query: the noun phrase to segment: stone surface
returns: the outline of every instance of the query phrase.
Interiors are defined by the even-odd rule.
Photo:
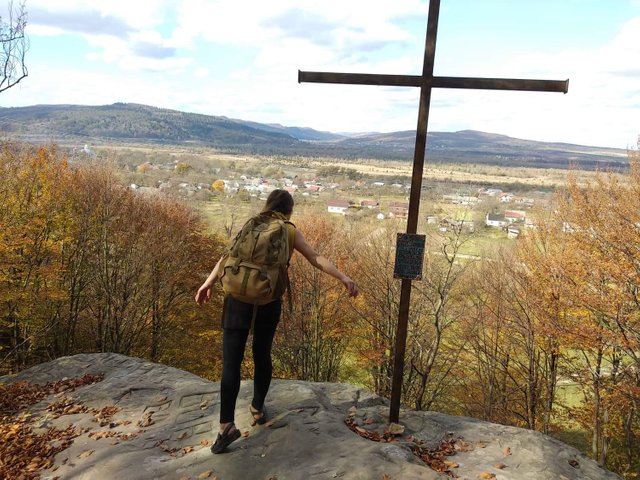
[[[214,456],[209,450],[217,429],[219,402],[219,384],[170,367],[116,354],[82,354],[39,365],[13,376],[0,379],[3,383],[23,380],[40,383],[91,374],[105,374],[101,382],[81,387],[68,395],[75,402],[94,408],[116,405],[120,410],[113,416],[111,425],[99,426],[92,415],[81,413],[54,418],[44,408],[55,400],[49,396],[30,409],[42,428],[73,424],[88,430],[55,457],[55,470],[43,472],[43,478],[83,480],[191,479],[206,478],[223,480],[392,479],[445,479],[412,453],[412,446],[435,449],[444,441],[454,442],[458,451],[445,459],[453,464],[450,470],[461,479],[477,479],[482,474],[493,474],[497,480],[518,479],[585,480],[620,479],[571,447],[536,432],[432,412],[402,411],[399,421],[406,429],[390,443],[374,441],[362,436],[384,436],[388,406],[387,401],[353,385],[274,380],[267,401],[269,423],[252,428],[249,407],[252,391],[252,381],[243,381],[236,409],[236,424],[245,435],[231,445],[226,453]],[[344,419],[349,419],[358,432],[349,428]]]

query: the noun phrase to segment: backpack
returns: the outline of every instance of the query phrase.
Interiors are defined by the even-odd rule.
[[[226,256],[220,279],[225,295],[229,295],[238,300],[258,306],[263,305],[280,298],[288,287],[288,277],[287,270],[293,250],[295,230],[295,226],[287,220],[285,216],[276,212],[264,212],[249,219],[238,233],[232,242]]]

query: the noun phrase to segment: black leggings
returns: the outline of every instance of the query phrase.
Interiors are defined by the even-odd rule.
[[[236,403],[241,381],[241,366],[243,359],[253,311],[253,306],[239,302],[230,298],[226,303],[223,324],[223,367],[221,383],[221,394],[220,423],[233,422]],[[252,348],[254,367],[254,392],[251,404],[254,409],[261,410],[268,392],[272,376],[272,368],[271,351],[273,340],[280,317],[281,309],[281,300],[258,307],[255,321]]]

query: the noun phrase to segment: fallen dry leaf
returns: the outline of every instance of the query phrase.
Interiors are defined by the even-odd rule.
[[[579,465],[578,461],[574,460],[576,459],[570,459],[572,460],[568,460],[568,462],[572,467],[577,468]]]
[[[376,421],[373,418],[369,417],[363,421],[364,424],[369,425],[374,423]]]
[[[507,456],[511,455],[511,451],[510,447],[506,447],[502,450],[505,456]]]
[[[104,438],[114,437],[117,433],[114,431],[100,431],[96,432],[93,432],[88,435],[88,437],[94,440],[98,440]]]
[[[186,446],[185,448],[184,446],[182,450],[184,454],[187,454],[192,452],[194,448],[193,446]]]
[[[142,419],[138,420],[137,424],[141,427],[147,427],[154,424],[155,423],[151,418],[154,412],[155,411],[150,411],[144,414]]]
[[[388,432],[393,435],[399,435],[405,432],[405,426],[397,423],[390,423],[388,428]]]
[[[212,443],[211,440],[207,439],[202,439],[200,442],[201,445],[203,446],[207,446],[211,444]]]
[[[210,469],[209,471],[201,472],[203,473],[199,474],[198,479],[203,479],[210,478],[212,474],[212,472]]]
[[[501,470],[507,467],[508,466],[503,463],[498,462],[493,465],[494,467]]]
[[[382,480],[393,480],[391,476],[387,474],[384,474]]]
[[[487,444],[484,442],[478,442],[475,444],[477,448],[486,448]]]
[[[487,472],[483,472],[478,475],[478,478],[485,480],[495,479],[497,477],[492,473]]]
[[[203,400],[200,404],[200,409],[204,410],[205,409],[207,408],[209,404],[209,400]]]
[[[458,468],[459,466],[460,465],[455,462],[451,461],[444,460],[446,461],[442,462],[449,468]]]
[[[78,458],[86,458],[90,456],[94,453],[94,450],[89,450],[82,452],[79,456],[78,454]]]
[[[188,433],[189,432],[185,431],[181,433],[178,437],[179,441],[180,440],[187,438],[188,434]]]

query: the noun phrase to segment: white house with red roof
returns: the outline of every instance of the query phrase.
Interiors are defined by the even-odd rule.
[[[346,212],[350,205],[346,200],[338,199],[327,200],[327,209],[329,213],[334,213],[344,215],[346,215]]]

